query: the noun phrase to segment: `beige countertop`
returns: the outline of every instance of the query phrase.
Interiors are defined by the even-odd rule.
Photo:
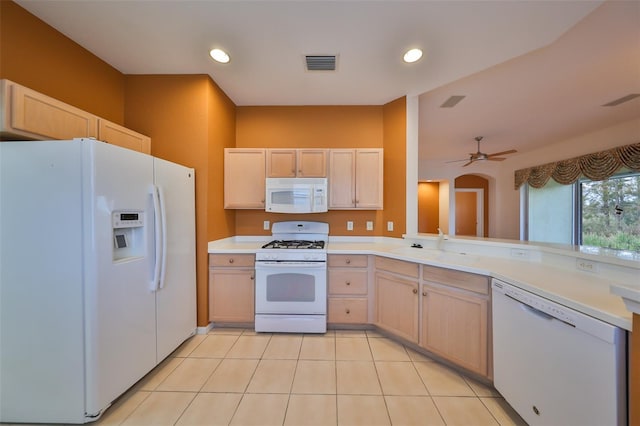
[[[451,239],[440,243],[443,250],[435,249],[438,243],[435,237],[414,237],[405,239],[377,237],[330,237],[327,249],[329,254],[370,254],[491,276],[626,330],[631,330],[632,314],[626,307],[620,294],[613,293],[615,288],[624,287],[627,292],[636,292],[640,301],[640,261],[610,262],[607,257],[585,255],[579,252],[560,250],[510,242]],[[209,253],[253,253],[268,241],[270,237],[233,237],[209,242]],[[577,268],[576,264],[584,260],[592,270],[588,272]],[[420,243],[424,248],[411,248],[412,243]]]

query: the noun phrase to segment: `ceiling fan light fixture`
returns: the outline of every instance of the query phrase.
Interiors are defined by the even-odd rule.
[[[417,61],[421,58],[423,54],[422,50],[417,48],[414,48],[409,50],[404,54],[403,58],[404,62],[409,63],[413,63]]]
[[[213,48],[209,53],[213,60],[217,62],[225,64],[229,62],[230,58],[228,54],[223,50],[218,48]]]

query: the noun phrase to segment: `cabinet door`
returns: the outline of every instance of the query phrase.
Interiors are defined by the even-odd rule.
[[[418,285],[417,282],[382,273],[376,273],[377,325],[404,338],[414,342],[418,342],[419,308]]]
[[[383,209],[383,149],[356,149],[355,203],[357,208],[362,209]]]
[[[254,322],[254,271],[249,269],[215,269],[210,269],[209,276],[209,321],[234,322]]]
[[[307,177],[309,178],[322,177],[327,177],[327,151],[320,149],[299,149],[297,152],[297,177]]]
[[[329,180],[329,209],[355,208],[355,151],[350,149],[334,149],[330,151]]]
[[[98,135],[98,139],[105,142],[122,147],[141,152],[147,154],[151,154],[151,139],[147,136],[141,134],[116,124],[100,118],[99,122]]]
[[[265,205],[265,149],[226,148],[224,152],[224,207],[231,209],[264,209]]]
[[[283,178],[296,177],[297,157],[297,153],[295,149],[266,149],[266,163],[267,177],[274,178],[282,177]]]
[[[97,137],[97,117],[89,113],[37,92],[7,80],[3,80],[2,85],[3,105],[4,113],[1,132],[22,136],[26,138],[43,140],[50,139],[56,139],[63,140],[81,137]]]
[[[429,350],[448,359],[461,366],[477,373],[487,376],[488,341],[487,324],[488,300],[485,298],[439,287],[423,285],[422,290],[422,329],[420,345]]]

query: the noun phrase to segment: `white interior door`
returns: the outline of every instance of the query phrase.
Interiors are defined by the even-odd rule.
[[[156,293],[157,309],[156,313],[157,323],[157,362],[161,361],[190,336],[196,332],[196,280],[195,257],[195,170],[163,160],[155,158],[154,163],[155,184],[160,190],[164,213],[166,237],[166,250],[164,270],[164,282]]]

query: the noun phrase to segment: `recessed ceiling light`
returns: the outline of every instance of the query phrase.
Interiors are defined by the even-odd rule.
[[[405,54],[403,58],[405,62],[410,63],[416,62],[417,61],[422,57],[423,53],[421,49],[416,48],[408,50]]]
[[[210,51],[210,56],[216,61],[220,63],[227,63],[231,60],[230,59],[229,55],[224,51],[220,49],[216,48],[215,48]]]

